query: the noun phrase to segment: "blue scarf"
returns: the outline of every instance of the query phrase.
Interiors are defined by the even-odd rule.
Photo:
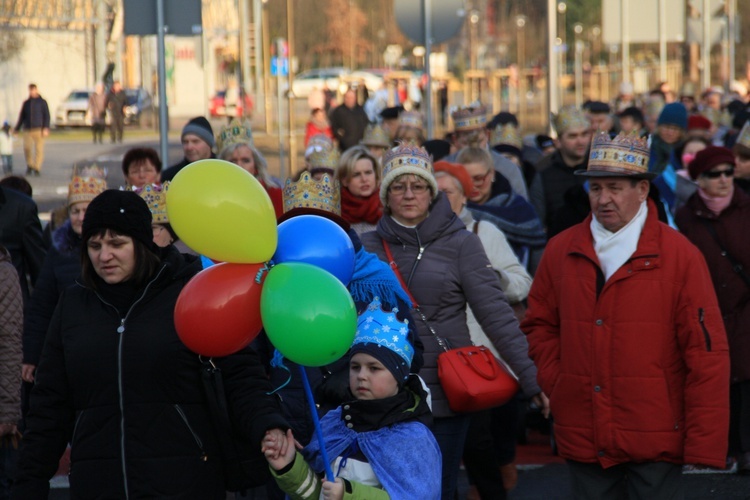
[[[406,305],[411,303],[409,296],[403,289],[389,265],[382,261],[374,254],[360,248],[355,255],[355,269],[348,288],[352,297],[355,302],[369,304],[375,297],[379,297],[383,305],[390,309],[397,307],[399,297]]]

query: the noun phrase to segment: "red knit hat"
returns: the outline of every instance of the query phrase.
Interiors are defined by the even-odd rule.
[[[450,175],[459,181],[464,192],[464,195],[468,197],[474,189],[474,186],[471,178],[464,166],[462,165],[445,161],[439,161],[433,164],[434,172],[444,172]]]
[[[725,164],[735,165],[735,160],[732,151],[724,147],[710,146],[698,152],[693,160],[688,166],[688,171],[692,179],[696,180],[701,174],[709,171],[721,164]]]
[[[712,123],[709,119],[701,115],[694,114],[689,116],[688,121],[688,126],[687,130],[710,130]]]

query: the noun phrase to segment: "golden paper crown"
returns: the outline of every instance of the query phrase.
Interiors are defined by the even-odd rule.
[[[98,195],[107,189],[106,181],[103,178],[74,176],[71,181],[68,187],[68,206],[80,202],[90,202]]]
[[[402,126],[406,126],[415,128],[420,130],[424,130],[424,121],[421,113],[414,111],[407,111],[402,113],[399,117],[399,124]]]
[[[590,123],[584,112],[574,106],[567,106],[559,109],[558,114],[551,113],[551,119],[557,133],[561,134],[573,128],[584,128],[588,129],[590,127]]]
[[[480,103],[478,102],[462,107],[450,114],[454,122],[454,127],[456,132],[473,130],[485,127],[487,122],[487,108]]]
[[[737,144],[750,149],[750,119],[744,125],[738,135],[735,144]]]
[[[314,134],[310,139],[306,148],[305,153],[306,160],[313,152],[327,151],[333,149],[334,147],[333,141],[327,136],[323,134]]]
[[[167,213],[167,194],[170,182],[167,181],[162,184],[147,184],[140,188],[131,187],[131,190],[138,194],[147,204],[152,214],[152,222],[157,223],[169,223],[169,219]]]
[[[292,179],[287,179],[282,193],[284,212],[288,212],[293,209],[298,208],[308,208],[330,212],[336,215],[341,215],[340,189],[338,180],[334,179],[327,174],[322,176],[321,180],[316,180],[307,172],[303,172],[297,182],[293,182]]]
[[[523,146],[522,138],[518,129],[513,124],[509,123],[504,125],[497,125],[491,133],[490,144],[492,146],[505,145],[515,147],[520,151]]]
[[[390,148],[390,138],[384,129],[378,125],[373,124],[366,127],[361,143],[366,146],[378,146],[386,148]]]
[[[586,171],[575,172],[579,175],[585,175],[591,177],[599,177],[616,176],[635,177],[651,179],[656,175],[648,171],[649,155],[649,146],[646,138],[641,138],[636,134],[626,134],[622,132],[614,139],[610,139],[609,134],[605,132],[600,132],[594,135],[589,156],[588,167]]]
[[[218,151],[220,152],[229,145],[237,144],[252,145],[253,143],[251,124],[249,120],[242,122],[235,118],[227,125],[222,128],[216,137],[216,143]]]
[[[335,148],[327,149],[313,151],[307,158],[307,161],[311,169],[325,168],[335,171],[339,163],[340,157],[340,152]]]

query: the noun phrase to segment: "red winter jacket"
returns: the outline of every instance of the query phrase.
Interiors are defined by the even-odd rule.
[[[591,217],[552,239],[545,250],[529,296],[529,306],[521,329],[528,335],[531,357],[537,366],[539,384],[550,400],[560,456],[580,462],[598,462],[605,468],[621,463],[660,461],[725,467],[728,431],[729,361],[726,335],[706,264],[699,250],[683,236],[657,220],[656,206],[650,200],[648,217],[634,255],[605,282],[594,249],[590,227]]]

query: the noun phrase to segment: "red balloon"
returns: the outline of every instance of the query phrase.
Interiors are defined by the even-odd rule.
[[[183,343],[191,350],[203,356],[216,357],[225,356],[240,350],[249,344],[259,333],[262,328],[260,309],[260,301],[262,285],[255,282],[256,275],[265,264],[247,264],[221,263],[205,269],[192,278],[181,292],[176,304],[174,316],[176,330]]]

